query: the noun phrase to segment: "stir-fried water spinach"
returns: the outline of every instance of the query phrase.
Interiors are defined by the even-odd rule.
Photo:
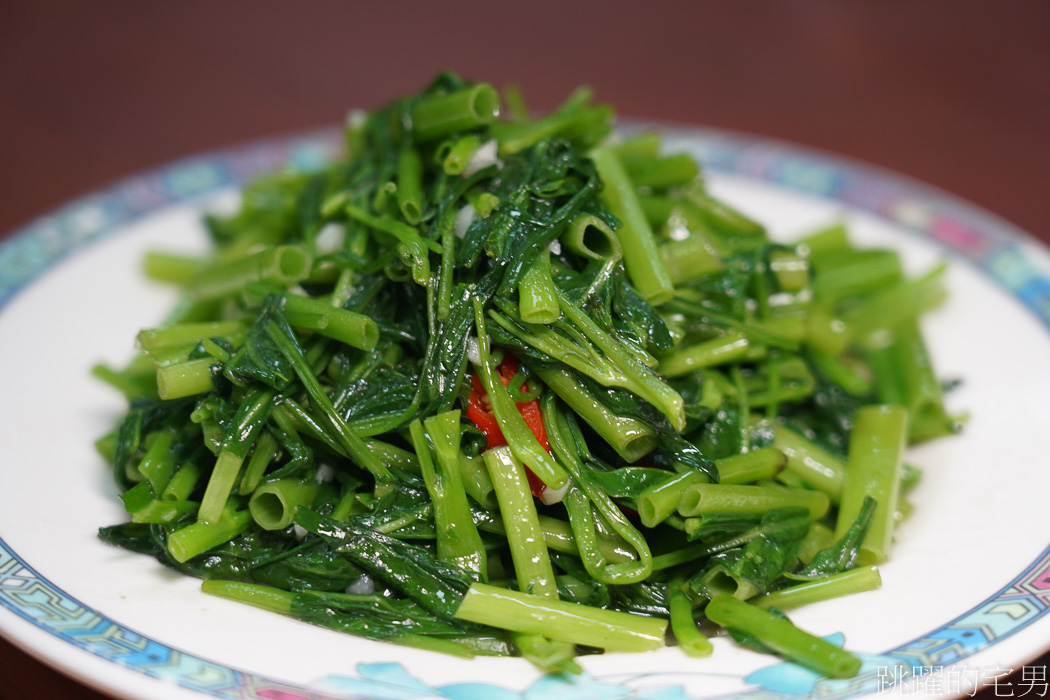
[[[915,280],[905,277],[896,252],[855,248],[838,224],[787,245],[770,240],[761,224],[711,195],[693,157],[662,151],[658,133],[613,137],[612,110],[581,89],[547,117],[529,118],[520,95],[444,74],[423,91],[347,121],[346,157],[318,172],[279,172],[248,185],[237,214],[205,218],[216,251],[200,259],[156,251],[146,259],[148,276],[180,287],[182,300],[162,326],[139,333],[139,355],[124,370],[96,367],[96,373],[126,394],[131,406],[115,431],[98,442],[122,491],[131,522],[101,529],[103,539],[205,580],[203,590],[356,635],[461,655],[523,655],[546,670],[575,670],[579,652],[645,650],[676,642],[690,656],[711,653],[697,622],[718,622],[743,642],[839,678],[856,673],[860,661],[794,627],[779,610],[875,587],[918,470],[903,463],[905,445],[953,430],[916,319],[942,299],[941,268]],[[501,116],[501,101],[520,108]]]

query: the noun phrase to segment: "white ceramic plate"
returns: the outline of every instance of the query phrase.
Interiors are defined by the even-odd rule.
[[[171,573],[151,559],[106,546],[95,538],[96,528],[126,519],[109,475],[91,446],[123,410],[122,400],[87,374],[95,361],[124,362],[137,330],[158,324],[174,299],[169,290],[145,282],[138,269],[144,250],[155,248],[198,250],[205,245],[199,218],[202,208],[229,204],[243,179],[285,163],[314,168],[334,151],[339,137],[329,132],[262,144],[183,161],[73,203],[30,226],[0,247],[0,606],[0,633],[31,653],[88,684],[122,697],[141,699],[246,698],[552,698],[819,697],[842,698],[922,687],[927,696],[964,695],[1041,653],[1050,638],[1050,520],[1045,516],[1050,477],[1043,455],[1050,391],[1050,259],[1042,248],[981,211],[917,183],[810,151],[719,132],[665,128],[669,149],[689,149],[704,161],[713,190],[768,225],[775,236],[790,236],[844,216],[858,242],[899,248],[913,271],[947,258],[950,301],[924,322],[938,373],[966,381],[950,398],[951,408],[973,414],[964,435],[922,446],[908,457],[927,471],[913,498],[916,514],[902,525],[880,590],[800,609],[791,616],[803,629],[837,637],[866,660],[860,677],[832,682],[718,639],[711,659],[690,660],[673,647],[649,654],[584,657],[579,678],[544,678],[519,659],[459,659],[353,638],[201,594],[198,581]]]

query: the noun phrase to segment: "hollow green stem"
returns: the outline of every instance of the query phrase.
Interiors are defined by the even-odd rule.
[[[199,507],[199,503],[188,501],[166,501],[154,499],[147,504],[131,513],[131,522],[135,523],[158,524],[169,524],[193,513]]]
[[[795,474],[810,487],[826,493],[833,502],[837,503],[841,494],[846,467],[842,460],[789,428],[778,424],[774,429],[773,447],[781,451],[786,456],[785,473]]]
[[[903,405],[909,412],[909,440],[917,442],[949,434],[953,431],[953,422],[945,409],[941,385],[933,370],[932,362],[917,322],[905,321],[893,331],[891,340],[886,346],[870,349],[867,355],[876,379],[875,386],[879,401],[885,404]]]
[[[776,608],[784,611],[833,598],[876,589],[881,586],[881,576],[876,566],[867,566],[829,575],[824,578],[797,584],[755,597],[748,602],[763,609]]]
[[[671,378],[682,376],[703,368],[719,366],[737,361],[748,356],[752,349],[752,343],[742,332],[730,331],[724,335],[684,348],[678,348],[662,360],[659,369],[660,373]]]
[[[312,268],[312,257],[305,247],[298,245],[282,245],[273,247],[233,260],[211,264],[194,277],[187,289],[199,300],[213,299],[238,292],[251,282],[269,282],[286,288],[308,277]]]
[[[164,501],[186,501],[193,492],[200,478],[200,470],[194,463],[185,463],[175,472],[160,495],[160,499]]]
[[[460,411],[456,410],[429,417],[425,420],[426,434],[424,434],[424,424],[417,420],[410,425],[410,434],[426,486],[432,501],[437,532],[437,549],[439,559],[450,562],[465,570],[475,572],[483,581],[487,579],[487,554],[471,513],[461,476],[459,455],[460,437]],[[437,459],[432,461],[431,450],[427,440],[428,433]]]
[[[243,603],[273,612],[287,615],[291,613],[293,603],[296,593],[264,585],[233,581],[213,580],[204,580],[200,586],[203,593]]]
[[[187,346],[193,346],[205,339],[219,337],[242,336],[246,326],[240,321],[216,321],[214,322],[180,323],[165,327],[140,331],[137,336],[137,341],[141,348],[147,352],[152,353],[167,348]]]
[[[235,510],[231,501],[223,509],[220,516],[212,522],[198,521],[170,534],[167,541],[168,551],[176,561],[183,563],[201,554],[242,534],[251,524],[252,518],[248,510]]]
[[[622,258],[622,248],[614,230],[600,218],[591,214],[583,214],[575,218],[561,238],[561,242],[571,251],[586,258],[604,262],[611,260],[616,262]]]
[[[333,306],[325,301],[296,294],[284,294],[284,314],[292,326],[314,331],[326,337],[334,339],[361,350],[370,350],[376,346],[379,338],[378,326],[369,316]]]
[[[672,283],[677,284],[699,277],[720,272],[724,269],[724,264],[708,240],[700,233],[694,233],[681,240],[671,240],[658,246],[660,257],[666,267]]]
[[[657,443],[656,434],[650,426],[636,419],[615,414],[580,385],[569,371],[562,369],[554,369],[536,366],[535,370],[545,384],[589,425],[607,443],[628,463],[633,463],[653,450]]]
[[[415,139],[421,142],[434,140],[457,132],[470,131],[492,123],[500,116],[500,100],[498,92],[490,84],[480,83],[449,94],[430,96],[416,103],[411,112],[412,131]]]
[[[460,452],[458,460],[462,483],[468,495],[483,508],[487,510],[493,510],[498,506],[494,493],[494,488],[482,458],[478,457],[470,457]]]
[[[943,263],[919,278],[904,280],[875,292],[846,313],[844,319],[858,339],[866,339],[877,331],[894,328],[910,322],[914,323],[922,314],[934,308],[946,298],[947,294],[943,282],[943,277],[947,267]]]
[[[598,148],[591,151],[591,157],[605,185],[600,196],[603,202],[622,223],[615,233],[623,252],[623,259],[630,281],[643,297],[653,305],[658,305],[670,300],[674,294],[674,287],[666,268],[658,253],[653,233],[639,203],[632,184],[614,152],[608,148]]]
[[[288,478],[264,483],[255,489],[249,502],[249,509],[255,522],[265,530],[282,530],[290,526],[294,517],[295,509],[300,506],[308,506],[312,503],[319,487],[316,483],[295,478]]]
[[[885,562],[891,544],[902,472],[902,459],[907,440],[908,412],[901,406],[878,405],[863,407],[855,413],[853,430],[851,435],[848,465],[836,527],[836,537],[843,536],[857,518],[866,496],[877,501],[857,559],[863,564]]]
[[[138,469],[150,486],[154,494],[162,494],[173,474],[175,465],[175,455],[171,448],[176,435],[175,431],[171,429],[166,429],[159,432],[140,463]]]
[[[633,184],[637,187],[645,187],[655,190],[659,190],[686,184],[696,179],[699,175],[699,167],[695,159],[690,155],[682,153],[659,157],[629,157],[624,161],[625,169]]]
[[[815,299],[822,300],[836,300],[849,296],[873,292],[900,281],[902,274],[900,259],[896,252],[885,250],[837,250],[827,253],[810,257],[814,272],[812,285]]]
[[[422,175],[422,162],[418,151],[407,146],[400,151],[397,167],[397,190],[396,194],[399,210],[407,223],[414,226],[419,223],[423,214]]]
[[[677,510],[683,491],[690,486],[709,482],[708,476],[696,471],[686,471],[672,476],[668,480],[644,490],[639,496],[636,502],[636,506],[643,526],[653,528]]]
[[[492,127],[492,132],[499,142],[499,155],[512,155],[537,144],[544,139],[556,136],[569,137],[584,136],[578,140],[593,144],[607,133],[611,112],[607,106],[586,107],[591,97],[591,92],[585,88],[577,91],[555,112],[535,121],[509,124],[497,124]]]
[[[748,484],[773,478],[779,471],[785,467],[787,459],[783,452],[773,447],[766,447],[716,460],[716,464],[719,474],[719,483],[727,485],[734,484]]]
[[[225,506],[244,460],[267,419],[273,406],[274,390],[254,388],[249,391],[234,417],[224,439],[202,500],[198,516],[200,521],[207,523],[214,523],[224,511]]]
[[[206,263],[202,258],[158,251],[148,251],[144,257],[143,270],[146,276],[155,281],[168,282],[182,285],[186,284],[203,269]]]
[[[454,143],[443,161],[443,168],[446,174],[454,176],[462,175],[467,166],[471,157],[482,143],[478,136],[471,134],[462,137]]]
[[[241,495],[247,495],[252,493],[261,481],[266,469],[276,456],[279,446],[277,440],[268,432],[263,432],[257,440],[239,486],[238,490]]]
[[[208,392],[214,390],[213,367],[217,364],[215,358],[208,357],[156,368],[157,389],[160,399],[169,400],[182,398]]]
[[[693,602],[684,592],[681,580],[673,580],[668,584],[669,618],[671,630],[678,642],[681,649],[689,656],[699,658],[710,656],[713,652],[713,646],[708,638],[701,633],[697,627],[693,612]]]
[[[522,319],[528,323],[545,324],[555,322],[561,314],[558,299],[551,273],[549,253],[546,249],[539,252],[523,276],[519,285],[519,313]]]
[[[760,238],[764,236],[765,230],[763,226],[724,202],[713,197],[700,187],[686,188],[686,195],[699,212],[708,226],[724,233],[745,238]]]
[[[656,649],[663,645],[667,621],[657,618],[646,617],[530,595],[485,584],[473,584],[456,613],[456,618],[519,632],[537,634],[571,643],[601,648],[611,651],[644,651]]]
[[[829,497],[822,492],[771,486],[706,484],[692,484],[683,491],[678,507],[679,514],[686,517],[708,514],[749,514],[760,515],[773,508],[806,508],[813,519],[823,516],[829,508]]]
[[[483,455],[493,483],[503,520],[516,576],[520,590],[538,597],[558,599],[557,587],[549,555],[545,545],[534,502],[523,465],[507,446],[490,448]]]
[[[712,621],[724,627],[737,630],[754,637],[764,645],[788,659],[820,674],[835,678],[849,678],[855,676],[861,666],[861,660],[852,654],[798,628],[787,620],[772,613],[729,596],[717,596],[706,606],[705,615]]]

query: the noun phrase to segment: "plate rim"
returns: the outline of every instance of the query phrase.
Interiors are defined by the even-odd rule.
[[[1039,268],[1050,269],[1050,248],[999,216],[910,176],[815,148],[729,130],[650,120],[628,120],[617,125],[622,133],[659,129],[670,142],[681,141],[700,157],[703,170],[777,186],[792,192],[837,202],[922,237],[972,265],[1023,307],[1046,330],[1050,330],[1050,277]],[[241,184],[253,177],[285,166],[309,171],[329,160],[341,144],[341,131],[334,127],[256,140],[183,158],[135,174],[75,199],[26,224],[0,242],[0,311],[34,281],[77,252],[167,207],[191,205],[195,200]],[[231,679],[210,687],[197,687],[145,665],[91,651],[53,626],[49,627],[12,603],[10,580],[25,580],[44,586],[106,622],[147,642],[152,640],[85,606],[50,582],[8,546],[0,533],[0,606],[11,613],[0,615],[0,635],[50,666],[104,692],[126,694],[108,678],[119,667],[146,679],[168,678],[179,683],[177,695],[217,694],[234,682],[243,690],[283,692],[285,697],[317,697],[317,691],[227,666],[157,643],[173,654],[228,671]],[[1017,587],[1050,573],[1050,543],[1024,570],[978,605],[923,636],[888,651],[922,662],[917,668],[939,667],[923,642],[998,603],[1011,590],[1015,598],[1024,595]],[[1031,592],[1034,613],[985,645],[978,644],[952,662],[980,653],[1042,618],[1050,609],[1050,592]],[[92,655],[70,664],[49,651],[72,646]],[[824,689],[823,696],[845,698],[870,692],[873,688],[854,684],[849,690]],[[33,629],[48,635],[35,640],[23,631]],[[723,697],[754,697],[763,690]],[[21,619],[28,628],[10,622]]]

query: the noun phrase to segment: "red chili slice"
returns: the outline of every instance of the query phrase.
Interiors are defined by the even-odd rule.
[[[504,445],[506,441],[492,412],[488,397],[476,373],[471,378],[471,391],[468,401],[467,417],[471,419],[486,437],[486,449]],[[549,444],[542,418],[538,398],[522,403],[515,403],[518,409],[532,433],[544,448],[550,453]],[[514,356],[507,352],[498,369],[498,375],[505,386],[509,384],[517,374],[518,364]],[[531,490],[535,497],[539,497],[546,489],[546,485],[526,467],[527,474]],[[528,391],[527,384],[522,384],[523,391]]]

